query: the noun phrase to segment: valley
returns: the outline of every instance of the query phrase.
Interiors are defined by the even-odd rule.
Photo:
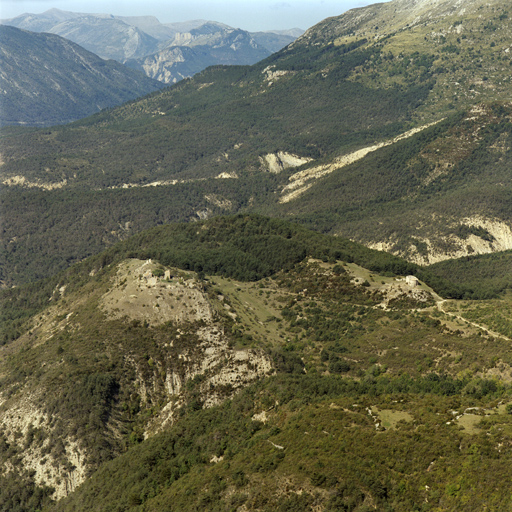
[[[3,92],[0,126],[45,126],[68,123],[91,115],[103,109],[109,108],[161,89],[164,85],[118,63],[113,61],[105,61],[96,55],[61,37],[46,33],[39,34],[0,24],[0,58],[2,65],[0,73],[0,86]]]
[[[0,512],[326,511],[503,511],[511,509],[512,413],[512,233],[510,172],[512,160],[511,32],[509,4],[493,0],[394,0],[351,10],[310,27],[304,34],[250,33],[202,20],[172,26],[151,17],[85,16],[53,9],[41,17],[21,17],[15,22],[31,30],[72,31],[89,42],[92,26],[113,38],[140,35],[118,58],[152,74],[172,85],[65,124],[39,127],[5,126],[0,131]],[[207,66],[207,45],[228,61],[198,71],[184,57],[196,55]],[[252,63],[231,60],[238,45],[252,47]],[[162,52],[172,53],[181,64],[164,68]],[[265,55],[258,53],[266,41],[274,48]]]

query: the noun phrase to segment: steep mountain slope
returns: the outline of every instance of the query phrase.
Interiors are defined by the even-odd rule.
[[[474,254],[481,254],[512,249],[512,218],[510,214],[511,190],[506,184],[508,172],[512,163],[511,143],[512,129],[512,110],[509,104],[482,104],[460,116],[450,118],[425,130],[419,135],[398,141],[380,149],[370,148],[364,159],[342,157],[330,165],[318,166],[291,175],[281,194],[281,201],[285,212],[297,216],[312,227],[349,236],[375,248],[386,250],[423,264]],[[365,189],[357,189],[361,183],[366,183]]]
[[[426,499],[445,510],[460,510],[460,499],[474,509],[492,501],[499,509],[510,495],[509,467],[511,455],[510,374],[512,361],[509,338],[503,334],[504,324],[490,331],[474,309],[469,324],[464,303],[442,300],[428,285],[393,274],[419,270],[403,260],[281,221],[243,215],[195,224],[164,226],[139,235],[42,283],[1,292],[3,325],[18,329],[13,336],[3,337],[0,349],[0,504],[5,510],[56,510],[163,510],[170,501],[178,510],[224,509],[245,504],[250,509],[273,510],[287,506],[291,510],[336,509],[364,510],[365,503],[407,511]],[[485,468],[490,484],[476,494],[474,487]],[[461,471],[456,489],[450,467]],[[493,303],[506,311],[510,301],[505,299]]]
[[[191,385],[201,382],[200,407],[214,405],[257,378],[273,373],[271,358],[260,349],[233,349],[229,327],[221,313],[223,304],[213,295],[209,297],[204,285],[192,275],[171,268],[168,279],[153,277],[160,267],[147,261],[131,260],[119,265],[107,281],[99,279],[73,293],[64,291],[74,283],[63,284],[53,296],[52,307],[34,318],[34,328],[28,336],[23,336],[6,348],[28,373],[19,393],[15,391],[12,370],[3,369],[11,376],[4,380],[1,420],[4,439],[11,443],[16,431],[38,430],[41,434],[35,444],[19,456],[26,471],[34,467],[34,481],[55,487],[54,497],[59,498],[74,490],[102,461],[110,459],[126,449],[127,443],[139,441],[173,423],[179,409],[189,404]],[[19,347],[30,344],[33,357],[46,362],[36,381],[30,361],[20,359]],[[144,417],[153,408],[152,417]]]
[[[472,0],[462,2],[454,0],[419,0],[411,2],[404,0],[395,1],[350,11],[343,16],[332,18],[309,31],[305,38],[312,42],[344,44],[364,38],[381,48],[380,54],[352,73],[351,79],[374,87],[406,85],[412,80],[425,80],[429,72],[434,73],[435,83],[428,101],[418,111],[417,115],[424,119],[438,118],[443,111],[452,111],[457,108],[466,108],[482,101],[510,100],[510,17],[506,5],[499,2]]]
[[[47,132],[7,134],[2,140],[2,160],[3,204],[15,211],[3,235],[11,279],[28,279],[27,267],[44,268],[25,256],[41,246],[40,237],[74,247],[60,253],[57,268],[90,254],[91,248],[106,245],[127,235],[126,225],[137,231],[161,222],[196,219],[220,213],[255,210],[271,215],[292,216],[319,230],[344,235],[424,263],[457,256],[510,249],[510,191],[507,175],[511,155],[510,76],[511,21],[501,2],[467,2],[434,2],[425,18],[422,13],[430,4],[393,2],[357,9],[318,24],[287,48],[251,67],[214,67],[162,93],[97,116],[77,125]],[[104,210],[82,239],[73,236],[87,215],[94,196]],[[47,211],[47,203],[64,221],[33,221],[33,211]],[[90,195],[79,194],[72,189],[89,189]]]
[[[52,27],[51,32],[71,40],[92,52],[105,59],[112,59],[123,62],[130,58],[141,57],[153,51],[157,45],[158,41],[137,28],[113,17],[101,17],[89,15],[83,15],[78,18],[71,19]]]
[[[300,29],[293,29],[288,31],[262,32],[257,32],[251,33],[251,36],[258,45],[267,49],[272,53],[274,53],[280,50],[302,35],[304,31]]]
[[[155,16],[117,16],[115,17],[129,25],[137,27],[145,33],[158,40],[159,41],[165,41],[173,37],[173,36],[180,30],[169,25],[162,24]]]
[[[66,39],[51,34],[38,34],[7,26],[0,26],[0,86],[3,92],[0,125],[50,125],[69,122],[92,114],[102,109],[118,105],[162,88],[161,84],[112,61],[107,62]]]
[[[68,11],[64,11],[54,8],[53,8],[39,14],[35,14],[27,13],[8,20],[2,20],[2,23],[22,29],[34,32],[48,32],[57,24],[80,16],[80,14]]]

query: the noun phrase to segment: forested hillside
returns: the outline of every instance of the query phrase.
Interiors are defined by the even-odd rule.
[[[512,161],[511,24],[507,5],[496,0],[395,0],[350,11],[316,25],[290,46],[254,66],[215,66],[177,85],[70,124],[42,129],[12,127],[1,130],[0,193],[2,255],[0,304],[0,512],[305,511],[501,512],[512,509],[512,233],[510,171]]]
[[[281,214],[290,215],[312,228],[349,237],[373,247],[385,250],[423,264],[474,254],[512,249],[512,219],[509,206],[512,199],[512,192],[506,184],[512,160],[511,143],[512,137],[512,111],[510,105],[492,104],[449,117],[419,134],[368,154],[365,158],[338,169],[320,169],[321,180],[313,173],[303,178],[300,173],[292,174],[281,196]]]
[[[292,217],[320,231],[342,235],[425,264],[456,257],[507,250],[512,247],[507,171],[510,160],[511,113],[509,100],[510,18],[502,3],[470,1],[463,8],[441,1],[429,16],[423,1],[412,6],[397,1],[358,9],[319,24],[290,46],[254,66],[213,67],[176,86],[68,126],[32,131],[7,129],[2,132],[1,199],[7,221],[2,241],[7,261],[2,279],[11,285],[50,274],[137,231],[165,222],[196,220],[218,214],[254,211],[273,216]]]

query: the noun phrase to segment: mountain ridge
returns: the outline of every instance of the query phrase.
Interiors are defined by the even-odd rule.
[[[161,84],[127,68],[114,61],[107,62],[60,36],[44,33],[40,34],[2,25],[0,29],[0,54],[2,61],[2,69],[0,79],[4,93],[0,121],[1,125],[14,125],[45,126],[73,121],[92,114],[102,109],[111,107],[162,88]]]
[[[0,292],[1,303],[20,316],[7,320],[18,332],[0,343],[0,463],[0,504],[25,510],[101,510],[118,506],[134,510],[142,504],[159,511],[171,491],[184,511],[205,505],[204,486],[212,486],[215,471],[233,469],[221,478],[228,484],[206,500],[227,507],[233,486],[247,494],[243,501],[258,509],[259,493],[267,494],[267,511],[279,505],[283,493],[266,479],[285,478],[292,509],[308,510],[315,493],[318,507],[329,508],[336,496],[341,504],[350,499],[359,505],[370,499],[405,510],[423,497],[400,488],[404,477],[416,482],[429,463],[423,456],[399,467],[380,464],[371,470],[372,480],[386,483],[385,495],[358,475],[340,496],[340,485],[358,465],[356,453],[393,460],[392,452],[405,444],[409,453],[419,443],[437,462],[430,485],[434,491],[429,497],[449,511],[461,504],[443,489],[451,482],[437,453],[449,458],[448,464],[471,460],[470,443],[489,441],[489,449],[509,439],[510,417],[505,410],[510,400],[509,324],[493,325],[499,336],[486,331],[488,302],[443,301],[429,286],[404,277],[415,267],[404,261],[339,238],[314,233],[294,224],[259,216],[239,215],[194,224],[157,227],[72,267],[47,282]],[[503,458],[479,457],[477,471],[467,464],[465,477],[476,481],[483,467],[494,467],[494,486],[501,504],[510,480],[501,478],[510,454],[502,447]],[[298,467],[296,457],[313,470],[315,458],[309,458],[303,448],[312,430],[328,443],[318,455],[337,479],[328,481]],[[350,439],[343,452],[355,465],[347,473],[337,464],[340,439]],[[469,487],[461,490],[473,507],[490,497],[474,495]],[[182,486],[192,485],[200,474],[200,489],[193,501]],[[509,298],[493,302],[495,311],[509,311]],[[296,446],[297,421],[306,414]],[[495,424],[506,431],[490,439]],[[435,429],[426,428],[439,415]],[[304,504],[294,495],[306,494]],[[474,424],[486,417],[491,423]]]
[[[68,125],[42,129],[6,128],[1,130],[0,205],[2,212],[0,294],[0,509],[12,512],[294,511],[508,511],[512,494],[512,249],[512,232],[510,171],[512,167],[511,20],[502,1],[396,1],[354,10],[321,23],[284,49],[253,66],[214,66],[169,88]],[[425,267],[417,264],[460,255]]]
[[[457,10],[410,27],[411,16],[399,14],[405,25],[380,38],[374,24],[354,24],[353,18],[368,13],[381,17],[384,8],[396,17],[389,22],[394,28],[399,20],[392,3],[358,9],[321,23],[284,50],[251,67],[213,67],[164,92],[66,128],[66,132],[24,134],[4,139],[0,172],[8,193],[4,198],[18,212],[5,235],[6,250],[21,257],[30,220],[9,197],[23,194],[23,184],[62,188],[47,192],[53,203],[67,206],[66,195],[75,187],[98,191],[120,204],[109,191],[117,191],[126,198],[122,209],[103,213],[99,225],[110,226],[93,239],[95,247],[127,236],[126,222],[135,230],[150,227],[151,223],[194,220],[221,213],[249,211],[294,218],[318,230],[342,235],[423,263],[508,248],[507,228],[510,224],[506,170],[510,157],[510,19],[500,4],[480,4],[461,18]],[[315,168],[336,169],[316,180],[300,197],[285,204],[278,201],[300,175],[313,175]],[[391,146],[383,146],[337,171],[336,162],[435,121],[439,123]],[[77,230],[89,199],[74,198],[82,217],[66,209],[71,229]],[[44,199],[33,190],[29,197],[31,211],[41,211]],[[54,228],[37,226],[40,235],[54,240]],[[91,254],[75,247],[74,256]],[[168,193],[176,209],[163,199]],[[293,163],[284,165],[281,156]],[[143,144],[144,155],[136,149]]]
[[[215,64],[252,64],[287,45],[297,37],[299,29],[279,33],[271,32],[260,32],[253,34],[233,28],[219,22],[196,20],[187,22],[162,24],[155,16],[118,16],[107,14],[90,14],[52,9],[39,15],[25,14],[0,22],[29,30],[51,32],[67,38],[105,59],[114,59],[122,63],[130,62],[132,66],[143,70],[148,69],[150,77],[159,76],[169,83],[173,83]],[[186,52],[189,62],[174,76],[172,68],[176,62],[166,49],[170,46],[184,46],[196,45],[201,47],[199,52]],[[162,62],[167,54],[172,57],[159,71],[149,70],[144,61],[152,58],[158,62]],[[234,43],[228,39],[234,30],[247,44]],[[221,46],[225,46],[224,52],[218,53]],[[204,36],[198,37],[198,31],[202,31]],[[181,58],[185,55],[182,49]],[[184,68],[188,73],[183,75]]]

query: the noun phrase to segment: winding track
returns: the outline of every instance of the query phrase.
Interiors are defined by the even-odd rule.
[[[494,337],[503,339],[508,341],[512,341],[512,339],[506,336],[493,331],[482,325],[468,320],[462,316],[455,313],[445,311],[442,305],[443,303],[447,302],[444,298],[436,302],[437,309],[441,312],[452,317],[467,323],[475,327],[484,331],[489,335]]]

